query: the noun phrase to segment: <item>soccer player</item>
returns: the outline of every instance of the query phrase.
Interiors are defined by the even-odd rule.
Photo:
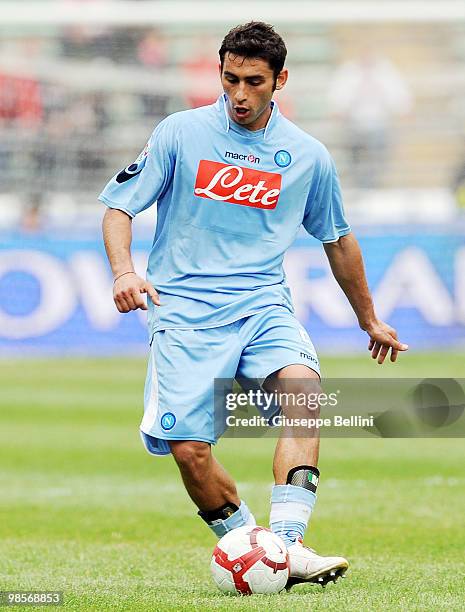
[[[409,347],[399,342],[395,330],[377,318],[367,284],[359,247],[344,214],[335,164],[324,146],[281,115],[272,96],[285,86],[289,73],[284,67],[287,50],[281,37],[268,24],[252,22],[229,31],[219,50],[221,83],[224,91],[215,104],[173,114],[157,125],[141,155],[108,183],[99,198],[108,207],[103,220],[104,242],[114,276],[114,300],[120,313],[147,308],[143,294],[148,294],[150,349],[141,434],[147,450],[154,455],[173,454],[185,486],[200,515],[218,537],[235,528],[256,522],[245,502],[240,499],[233,480],[213,456],[211,448],[217,441],[213,400],[213,379],[238,377],[263,381],[264,389],[304,394],[319,387],[320,371],[317,355],[306,331],[296,319],[282,266],[283,256],[292,243],[301,225],[323,244],[333,272],[355,312],[361,328],[367,332],[372,356],[382,364],[389,352],[391,361]],[[349,564],[344,558],[319,556],[302,541],[316,498],[319,475],[317,466],[319,446],[318,435],[289,435],[284,427],[274,455],[270,526],[287,544],[290,559],[291,583],[306,581],[323,584],[344,574]],[[131,255],[131,218],[156,203],[158,218],[145,281],[135,273]],[[285,402],[281,407],[287,417],[299,414],[295,407]]]

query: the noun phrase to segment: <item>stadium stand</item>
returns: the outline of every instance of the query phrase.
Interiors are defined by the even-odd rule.
[[[0,154],[0,205],[26,210],[39,197],[46,207],[55,201],[57,210],[94,206],[95,195],[116,168],[129,163],[138,153],[154,125],[170,112],[210,101],[219,93],[215,54],[224,28],[206,25],[187,28],[174,25],[123,28],[98,25],[0,27],[0,137],[3,144]],[[406,202],[425,201],[426,194],[432,194],[433,208],[443,210],[446,220],[453,212],[452,189],[464,156],[465,110],[461,102],[465,88],[465,66],[464,25],[446,22],[439,24],[417,23],[388,23],[366,24],[342,23],[285,25],[279,28],[288,40],[291,77],[286,91],[278,98],[285,113],[326,144],[335,156],[350,207],[364,216],[373,214],[373,199],[368,206],[361,205],[360,184],[353,184],[353,163],[345,120],[335,117],[328,102],[330,84],[339,66],[358,55],[361,41],[370,41],[376,53],[390,61],[400,74],[412,97],[411,112],[390,117],[390,149],[383,159],[375,207],[383,207],[385,191],[402,193],[402,204],[394,208],[400,216]],[[2,218],[3,226],[18,218],[11,211]],[[205,95],[193,96],[193,83],[198,91],[198,80]],[[418,191],[418,199],[410,195]]]

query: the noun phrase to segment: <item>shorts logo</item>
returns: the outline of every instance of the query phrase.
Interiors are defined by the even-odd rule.
[[[304,352],[300,352],[300,357],[311,361],[316,364],[318,364],[318,360],[313,356],[309,354]]]
[[[253,169],[206,160],[200,160],[194,190],[195,195],[203,198],[237,204],[252,207],[271,210],[276,208],[280,195],[282,178],[280,174],[261,171]]]
[[[274,159],[275,163],[280,167],[284,168],[289,166],[292,160],[292,158],[289,152],[285,150],[281,150],[275,153]]]
[[[172,430],[176,423],[176,418],[174,414],[170,412],[169,412],[162,414],[161,421],[161,425],[164,430],[167,431]]]

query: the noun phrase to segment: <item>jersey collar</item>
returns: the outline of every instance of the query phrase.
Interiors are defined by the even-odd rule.
[[[216,105],[217,109],[223,114],[222,123],[226,132],[229,132],[230,128],[231,128],[230,119],[227,106],[227,96],[224,92],[218,99]],[[263,139],[266,140],[268,135],[270,134],[273,128],[276,123],[277,118],[280,114],[279,108],[277,103],[273,100],[271,101],[272,111],[263,133]]]

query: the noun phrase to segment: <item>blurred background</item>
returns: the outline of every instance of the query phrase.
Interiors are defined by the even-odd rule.
[[[414,351],[461,351],[465,343],[465,5],[452,1],[439,6],[434,1],[352,2],[175,2],[51,0],[39,2],[1,2],[0,31],[0,354],[5,355],[100,355],[145,354],[146,347],[145,314],[119,315],[111,298],[112,279],[101,244],[100,229],[103,206],[95,199],[109,178],[136,158],[156,124],[169,113],[213,102],[220,93],[217,50],[226,31],[252,18],[272,22],[288,44],[289,85],[276,97],[283,113],[325,144],[335,158],[345,195],[346,211],[364,251],[369,281],[380,315],[395,326]],[[302,233],[287,256],[286,267],[298,314],[321,353],[345,354],[365,350],[366,342],[346,301],[333,280],[320,245]],[[142,274],[156,221],[154,207],[135,220],[134,257]]]

